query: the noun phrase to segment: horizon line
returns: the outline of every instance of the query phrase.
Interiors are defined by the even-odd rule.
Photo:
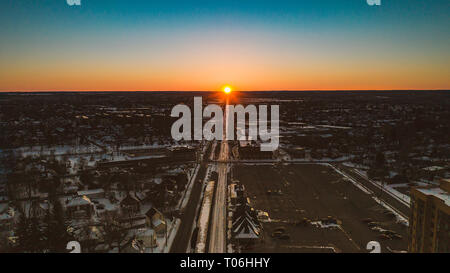
[[[344,92],[369,92],[404,91],[450,91],[450,88],[447,89],[303,89],[290,89],[282,90],[284,89],[276,90],[235,90],[232,92]],[[0,91],[0,93],[78,93],[101,92],[137,92],[223,92],[220,90],[15,90],[11,91]]]

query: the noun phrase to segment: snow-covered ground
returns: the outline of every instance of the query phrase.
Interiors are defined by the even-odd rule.
[[[377,188],[381,189],[402,203],[407,206],[410,207],[410,197],[404,194],[403,194],[395,189],[395,184],[391,185],[384,185],[379,181],[375,181],[368,178],[366,174],[358,170],[359,169],[354,169],[354,171],[362,176],[368,181],[375,185]]]
[[[367,188],[363,186],[355,180],[338,169],[332,165],[330,164],[325,164],[330,167],[334,170],[339,174],[345,178],[346,180],[350,182],[357,187],[366,194],[371,195],[373,192],[368,189]]]
[[[158,246],[154,249],[153,253],[168,253],[170,249],[181,222],[180,219],[175,219],[175,221],[166,220],[167,226],[168,224],[167,230],[168,228],[167,245],[165,236],[163,237],[157,237],[157,242]]]
[[[197,164],[195,168],[190,172],[187,173],[188,179],[188,184],[184,193],[182,197],[179,201],[177,207],[181,210],[183,210],[186,206],[189,200],[192,189],[194,184],[196,180],[197,175],[200,168],[200,164]]]
[[[316,222],[311,222],[311,225],[321,228],[327,229],[328,228],[338,228],[341,226],[337,224],[329,223],[328,224],[321,222],[323,221],[314,221]]]
[[[344,162],[343,165],[349,167],[353,168],[357,168],[361,170],[369,170],[369,167],[361,164],[358,164],[350,162]]]
[[[22,157],[33,156],[48,156],[52,155],[59,156],[57,155],[76,154],[87,154],[98,153],[102,152],[102,149],[92,144],[90,145],[81,145],[73,146],[71,145],[53,146],[50,148],[42,146],[24,147],[19,148],[14,151],[18,152]]]
[[[197,253],[205,253],[207,247],[206,243],[208,232],[208,227],[210,219],[210,215],[212,202],[212,198],[214,190],[215,182],[211,181],[208,184],[205,190],[204,196],[198,222],[198,227],[199,227],[197,243],[195,251]]]

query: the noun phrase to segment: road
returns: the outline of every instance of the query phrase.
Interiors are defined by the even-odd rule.
[[[182,214],[180,217],[181,222],[179,227],[175,238],[170,249],[170,253],[186,253],[189,247],[190,247],[191,239],[194,223],[196,220],[196,215],[201,198],[202,188],[208,165],[206,162],[208,157],[209,156],[205,155],[201,164],[196,178],[192,187],[188,202],[183,210]],[[210,149],[205,149],[207,154],[209,150],[212,155],[214,151]]]
[[[226,131],[226,126],[227,114],[225,110],[224,121],[223,139],[221,143],[218,167],[218,181],[216,189],[216,193],[213,213],[211,221],[209,240],[210,243],[208,253],[226,253],[226,213],[227,213],[226,209],[227,179],[228,165],[227,163],[229,155],[229,146],[227,141],[225,137]],[[228,105],[228,97],[226,103]]]
[[[188,248],[190,244],[192,228],[194,222],[197,208],[201,196],[202,186],[202,182],[206,172],[206,164],[202,164],[200,168],[199,172],[195,181],[193,181],[194,184],[190,195],[189,200],[185,208],[183,213],[180,218],[181,222],[175,238],[170,249],[170,253],[186,253]]]

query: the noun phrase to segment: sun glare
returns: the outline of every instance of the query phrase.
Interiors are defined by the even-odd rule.
[[[231,93],[232,89],[228,86],[227,86],[225,87],[224,87],[223,91],[227,94]]]

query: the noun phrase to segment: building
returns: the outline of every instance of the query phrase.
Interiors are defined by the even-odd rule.
[[[262,226],[258,218],[258,212],[252,208],[250,204],[250,199],[246,195],[244,186],[240,184],[236,183],[233,188],[236,196],[234,202],[232,218],[232,222],[231,235],[234,241],[238,242],[240,244],[252,244],[256,243],[262,239]]]
[[[104,198],[105,196],[105,194],[104,189],[99,188],[99,189],[86,190],[82,191],[77,191],[77,194],[80,196],[85,196],[89,198],[90,199],[100,198]]]
[[[195,161],[196,159],[196,149],[192,147],[188,147],[180,146],[182,147],[177,147],[169,148],[168,151],[168,155],[172,162],[173,161]]]
[[[413,188],[411,191],[411,206],[410,227],[409,252],[442,253],[446,253],[450,252],[450,179],[442,179],[439,187],[429,187]]]
[[[146,213],[146,220],[147,226],[150,226],[158,234],[163,234],[167,231],[167,226],[166,221],[164,216],[160,211],[155,208],[150,208]]]
[[[138,234],[136,234],[135,238],[136,242],[133,246],[134,248],[138,248],[143,250],[144,252],[150,249],[154,248],[158,246],[155,231],[152,229],[147,228],[143,228],[138,230]]]
[[[240,244],[249,244],[254,243],[258,241],[262,238],[262,227],[257,217],[257,213],[254,209],[250,207],[248,203],[244,203],[236,209],[233,215],[232,232],[232,236],[234,240],[239,241]]]
[[[301,159],[305,158],[306,155],[305,148],[301,147],[293,147],[288,150],[288,152],[292,158],[296,158]]]
[[[30,209],[27,211],[31,214],[27,216],[30,217],[42,218],[48,215],[49,210],[49,206],[48,202],[41,201],[37,200],[32,200],[34,201],[31,201]]]
[[[240,141],[239,144],[238,150],[239,154],[239,158],[242,160],[268,160],[273,159],[273,152],[271,151],[261,151],[261,150],[260,146],[255,143],[246,141]]]
[[[13,229],[14,211],[12,208],[10,208],[8,203],[0,203],[0,231],[9,231]]]
[[[140,213],[140,201],[134,196],[128,193],[126,197],[120,202],[120,206],[123,214],[129,216],[136,215]]]
[[[94,209],[94,205],[93,204],[89,198],[85,196],[81,197],[82,196],[78,196],[74,198],[66,201],[66,213],[69,218],[90,218],[93,213]]]
[[[146,226],[146,217],[142,215],[133,215],[129,216],[125,216],[121,217],[116,220],[115,219],[115,224],[124,230],[136,229],[145,228]]]

